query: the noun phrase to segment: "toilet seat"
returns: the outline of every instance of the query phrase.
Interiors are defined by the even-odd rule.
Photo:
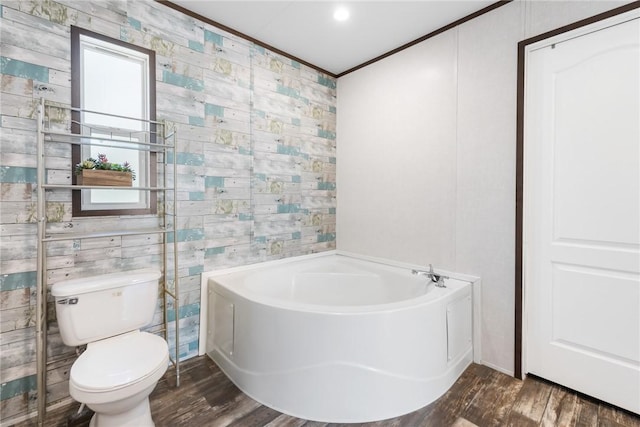
[[[154,383],[163,375],[167,368],[169,359],[168,346],[165,340],[156,335],[145,332],[135,331],[92,343],[87,346],[87,350],[78,358],[71,368],[70,377],[70,390],[72,395],[111,394],[125,388],[137,389],[144,388],[149,384]]]

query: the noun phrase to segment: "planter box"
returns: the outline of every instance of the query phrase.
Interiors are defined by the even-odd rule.
[[[80,185],[107,186],[111,186],[132,187],[132,173],[128,172],[105,170],[83,169],[81,174],[77,176],[77,184]]]

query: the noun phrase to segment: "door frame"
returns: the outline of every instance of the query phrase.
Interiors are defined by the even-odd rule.
[[[554,38],[561,38],[564,33],[577,30],[597,23],[636,9],[640,8],[640,1],[636,1],[594,16],[559,28],[522,41],[518,43],[517,84],[517,111],[516,134],[516,205],[515,238],[515,317],[514,374],[516,378],[523,379],[526,373],[523,348],[525,344],[524,339],[524,286],[523,267],[525,251],[524,244],[524,166],[525,162],[524,153],[524,146],[525,132],[524,128],[525,114],[525,82],[526,60],[527,53],[536,45],[551,44]],[[590,28],[585,28],[585,33],[594,31]]]

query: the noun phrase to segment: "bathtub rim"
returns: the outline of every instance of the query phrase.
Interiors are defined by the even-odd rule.
[[[345,316],[354,315],[370,315],[380,313],[389,314],[412,309],[439,302],[469,286],[473,282],[450,277],[445,280],[446,288],[438,288],[426,278],[412,278],[408,269],[377,263],[336,254],[335,256],[329,256],[311,259],[312,268],[324,258],[331,261],[353,263],[358,266],[365,262],[364,270],[375,275],[385,275],[386,271],[373,271],[377,268],[393,269],[393,273],[405,273],[407,279],[422,282],[427,291],[419,295],[394,299],[382,302],[349,304],[335,304],[284,299],[278,295],[274,296],[260,291],[261,283],[256,287],[255,276],[262,276],[262,268],[244,270],[231,273],[221,273],[210,276],[207,282],[208,290],[230,299],[235,298],[262,306],[270,307],[282,310],[311,314],[320,314]],[[274,273],[273,269],[281,270],[294,269],[294,278],[306,273],[306,269],[298,272],[298,265],[311,261],[307,259],[289,263],[291,267],[279,265],[263,265],[264,270],[270,270],[265,274]],[[396,278],[382,278],[385,283]],[[320,274],[332,275],[328,271]],[[326,266],[322,265],[320,269],[325,270]],[[341,275],[350,273],[337,273]],[[236,275],[242,276],[237,279]]]
[[[198,356],[206,355],[206,343],[208,328],[208,279],[220,275],[250,271],[265,267],[280,266],[295,262],[309,260],[329,256],[338,255],[353,259],[371,262],[404,269],[424,269],[425,266],[369,256],[341,250],[330,250],[317,253],[297,256],[239,266],[216,269],[201,273],[200,294],[199,339]],[[469,282],[471,286],[472,298],[472,310],[473,362],[482,364],[481,329],[481,295],[482,279],[477,276],[449,271],[437,268],[433,270],[438,274],[444,275],[457,280]]]

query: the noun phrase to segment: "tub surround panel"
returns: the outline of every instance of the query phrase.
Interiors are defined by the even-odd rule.
[[[459,40],[458,51],[459,62],[458,83],[458,146],[456,230],[457,268],[483,276],[483,300],[488,311],[483,312],[482,327],[484,332],[483,345],[483,360],[507,373],[512,373],[514,336],[513,321],[514,288],[512,284],[515,261],[514,244],[515,216],[515,175],[516,83],[517,51],[515,42],[523,37],[524,2],[513,2],[458,27]]]
[[[456,171],[454,166],[456,154],[455,126],[456,90],[456,32],[447,32],[341,78],[340,83],[338,130],[340,142],[338,149],[338,179],[340,183],[338,221],[339,246],[341,250],[423,265],[430,263],[445,269],[453,269],[455,258],[455,216],[448,214],[455,211]]]
[[[157,118],[178,126],[178,234],[169,238],[178,242],[181,285],[181,307],[177,314],[170,306],[169,317],[180,316],[180,357],[184,359],[197,354],[200,304],[200,272],[223,266],[234,266],[335,248],[335,152],[336,80],[256,45],[251,42],[194,19],[154,1],[1,1],[0,8],[2,51],[0,60],[2,103],[0,107],[1,143],[0,179],[2,208],[0,250],[2,328],[0,335],[2,391],[0,395],[3,421],[34,410],[35,377],[34,326],[36,251],[35,196],[36,106],[40,97],[70,105],[70,24],[156,51]],[[48,243],[48,284],[71,278],[158,265],[160,260],[158,236],[131,236]],[[99,220],[71,218],[71,192],[57,191],[48,195],[47,216],[54,229],[80,231],[118,228],[122,221],[131,228],[151,228],[158,224],[152,216],[104,217]],[[68,369],[75,358],[75,350],[62,344],[53,321],[48,334],[50,357],[62,359],[49,367],[48,402],[55,402],[68,396]],[[47,177],[49,183],[71,183],[71,159],[67,144],[48,144]],[[53,117],[54,126],[66,129],[70,117]],[[157,312],[152,330],[158,329],[162,317]]]

